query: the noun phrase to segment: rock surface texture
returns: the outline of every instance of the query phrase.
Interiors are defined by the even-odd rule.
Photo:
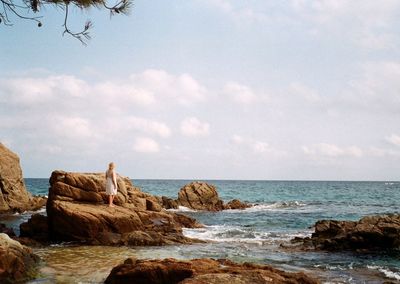
[[[358,221],[346,221],[326,220],[318,221],[315,225],[315,233],[313,233],[311,239],[304,239],[300,240],[306,245],[310,246],[316,249],[335,251],[346,250],[355,250],[366,251],[400,249],[400,215],[394,214],[392,215],[368,216],[363,218]]]
[[[202,210],[217,211],[223,210],[223,201],[219,197],[215,186],[209,184],[204,182],[193,182],[188,184],[181,188],[178,194],[178,199],[177,201],[179,205],[198,210]]]
[[[22,245],[18,242],[12,239],[7,235],[3,233],[0,233],[0,283],[11,283],[22,282],[32,278],[34,273],[35,267],[39,260],[39,257],[33,254],[31,249]]]
[[[224,205],[223,201],[219,198],[217,190],[215,186],[204,182],[191,182],[180,189],[176,202],[178,205],[187,207],[192,209],[199,210],[216,211],[220,211],[226,209],[244,209],[252,206],[248,204],[235,199]]]
[[[26,190],[20,165],[19,157],[14,153],[0,143],[0,213],[4,212],[15,211],[21,212],[28,210],[37,210],[45,205],[46,201],[45,197],[32,197]]]
[[[236,284],[253,283],[251,284],[280,283],[301,283],[305,284],[312,283],[319,283],[319,281],[308,276],[302,272],[296,273],[289,273],[264,265],[259,265],[247,263],[242,264],[238,264],[228,260],[200,259],[196,259],[189,261],[180,261],[175,259],[153,260],[138,260],[134,258],[128,258],[124,263],[113,268],[105,282],[106,284],[125,283],[148,284],[146,283],[161,284],[173,284],[177,283],[184,284],[219,284],[223,283]]]
[[[193,218],[166,211],[162,207],[162,198],[157,197],[143,192],[132,184],[128,178],[119,176],[117,180],[118,186],[118,193],[115,199],[116,207],[108,207],[105,191],[105,179],[104,174],[93,174],[71,173],[60,171],[54,171],[50,179],[49,197],[47,204],[48,227],[50,238],[56,241],[80,241],[91,244],[116,245],[160,245],[176,243],[191,243],[195,240],[184,237],[182,233],[182,227],[202,227]]]

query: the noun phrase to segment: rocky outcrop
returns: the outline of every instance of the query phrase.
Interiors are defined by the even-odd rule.
[[[23,178],[22,172],[18,155],[7,149],[4,145],[0,143],[0,212],[16,211],[21,212],[28,210],[37,210],[45,205],[46,201],[45,197],[33,197],[27,192]]]
[[[318,221],[315,225],[315,230],[311,238],[301,239],[297,239],[305,246],[316,249],[333,251],[350,250],[370,251],[379,250],[400,249],[400,214],[394,214],[392,215],[368,216],[363,218],[358,221],[347,221],[325,220]]]
[[[47,216],[42,215],[38,214],[35,214],[31,216],[31,217],[28,221],[21,224],[20,227],[20,238],[28,238],[32,240],[36,241],[40,243],[47,243],[49,239],[48,223]]]
[[[39,257],[33,254],[31,249],[22,245],[18,242],[12,239],[6,234],[0,233],[0,283],[13,283],[26,281],[34,276],[36,264],[38,263]]]
[[[260,265],[248,263],[238,264],[228,260],[222,259],[218,260],[210,259],[196,259],[188,261],[180,261],[175,259],[153,260],[138,260],[134,258],[129,258],[124,263],[113,268],[105,283],[108,284],[120,283],[118,284],[128,283],[145,284],[149,283],[160,284],[203,284],[224,283],[237,284],[250,283],[254,284],[277,283],[288,283],[297,284],[295,283],[310,284],[319,283],[319,281],[301,272],[297,273],[291,273],[282,271],[266,265]]]
[[[253,206],[249,204],[241,201],[237,199],[234,199],[228,202],[228,203],[224,205],[224,209],[232,209],[230,210],[237,209],[242,210],[248,208],[252,207]]]
[[[186,207],[197,210],[218,211],[229,209],[245,209],[251,207],[251,205],[247,203],[242,202],[237,199],[232,200],[226,204],[219,198],[217,190],[215,186],[204,182],[191,182],[180,189],[176,203],[177,205]],[[170,203],[164,202],[168,206]]]
[[[0,224],[0,233],[4,233],[8,235],[10,237],[14,237],[16,236],[14,230],[12,228],[8,228],[5,224],[1,223]]]
[[[182,233],[182,227],[198,227],[202,226],[192,218],[163,210],[161,206],[162,199],[143,192],[132,184],[128,178],[119,176],[117,180],[118,186],[118,194],[115,199],[116,207],[110,207],[106,206],[107,198],[105,191],[105,179],[104,174],[93,174],[69,173],[55,170],[50,179],[50,187],[47,205],[48,227],[50,238],[57,241],[79,241],[91,244],[118,245],[122,244],[129,245],[160,245],[176,243],[190,243],[195,240],[184,237]]]
[[[219,197],[215,186],[204,182],[193,182],[188,184],[181,188],[179,192],[177,201],[179,205],[198,210],[218,211],[223,210],[223,201]]]

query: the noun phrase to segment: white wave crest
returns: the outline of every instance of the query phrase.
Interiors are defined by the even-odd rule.
[[[367,265],[367,268],[370,269],[377,270],[382,273],[388,278],[397,279],[395,280],[400,280],[400,273],[392,271],[387,268],[379,266]]]
[[[296,237],[308,237],[311,235],[311,231],[297,232],[290,233],[276,232],[270,232],[254,231],[250,229],[236,226],[218,225],[213,225],[211,226],[207,226],[203,228],[197,229],[192,229],[184,228],[183,232],[186,237],[200,239],[208,241],[238,243],[245,243],[262,245],[265,244],[275,244],[285,242],[290,240]]]
[[[256,204],[253,206],[244,210],[245,211],[251,212],[262,211],[269,211],[287,209],[293,209],[308,206],[306,205],[308,204],[297,201],[286,201],[282,202],[277,202],[270,204]]]
[[[178,209],[169,209],[166,211],[177,212],[196,212],[198,211],[184,206],[178,206]]]

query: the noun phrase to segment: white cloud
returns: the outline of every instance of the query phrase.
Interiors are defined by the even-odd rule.
[[[195,137],[209,136],[209,129],[210,127],[209,123],[205,122],[201,122],[198,118],[194,117],[186,117],[181,123],[180,130],[181,128],[181,133],[186,136]]]
[[[355,157],[359,158],[363,156],[363,151],[358,147],[354,146],[344,147],[340,147],[334,144],[322,143],[318,143],[320,144],[314,144],[310,146],[303,146],[302,148],[303,152],[307,155],[314,156],[322,156],[335,158],[338,157]]]
[[[165,123],[134,116],[131,116],[124,119],[124,127],[128,129],[135,129],[144,132],[144,133],[157,135],[164,138],[169,137],[171,133],[170,129]]]
[[[246,4],[248,3],[242,2],[246,5],[239,6],[235,6],[232,1],[226,0],[209,0],[206,2],[215,7],[224,13],[228,15],[234,20],[240,22],[246,21],[255,22],[262,22],[267,20],[266,14],[264,14],[254,10],[251,6]]]
[[[244,143],[245,141],[245,140],[242,136],[238,135],[234,134],[236,135],[233,135],[231,140],[232,140],[233,143],[238,145]]]
[[[396,24],[400,7],[400,2],[395,0],[382,1],[368,0],[356,0],[352,1],[342,0],[323,0],[319,1],[297,0],[291,0],[292,6],[296,14],[302,22],[309,22],[312,26],[311,31],[320,36],[328,35],[331,37],[338,37],[350,41],[354,44],[367,48],[378,49],[395,47],[398,40],[397,32],[394,28]]]
[[[395,134],[392,134],[392,135],[385,138],[385,140],[393,145],[398,146],[400,147],[400,136]]]
[[[229,82],[225,84],[224,89],[224,93],[228,95],[234,102],[241,104],[250,104],[257,101],[257,97],[251,89],[250,87],[234,82]]]
[[[300,82],[292,82],[289,86],[289,92],[293,94],[294,96],[299,98],[307,102],[312,103],[316,103],[321,102],[322,99],[316,90]]]
[[[156,153],[160,151],[160,148],[158,143],[154,140],[150,138],[146,137],[140,137],[135,139],[135,142],[133,146],[134,151],[141,153]]]
[[[245,137],[236,134],[232,136],[231,140],[233,144],[240,147],[245,147],[243,148],[249,150],[253,153],[258,154],[266,154],[279,157],[287,156],[287,152],[282,150],[271,147],[267,142],[258,140],[249,137]]]
[[[343,103],[349,106],[357,106],[370,111],[382,110],[386,112],[390,111],[398,113],[400,110],[400,97],[398,93],[400,86],[400,62],[382,61],[374,62],[365,63],[361,72],[361,76],[356,79],[349,82],[348,89],[343,92],[343,94],[335,99],[336,103]]]
[[[15,104],[30,105],[34,105],[56,100],[59,101],[63,101],[73,97],[80,97],[86,94],[88,90],[88,86],[86,82],[73,76],[61,75],[56,76],[52,75],[47,77],[25,77],[4,79],[0,80],[0,93],[3,101],[9,101]]]
[[[185,73],[177,76],[166,72],[163,70],[149,69],[141,73],[130,76],[131,82],[139,87],[152,93],[160,100],[174,102],[184,105],[191,105],[196,103],[206,101],[207,92],[206,88],[198,83],[193,77]]]

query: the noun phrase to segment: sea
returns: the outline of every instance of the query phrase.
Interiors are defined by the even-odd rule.
[[[129,257],[144,258],[164,258],[171,257],[179,259],[206,258],[227,258],[237,262],[251,262],[271,265],[282,270],[294,272],[303,271],[320,279],[322,283],[400,283],[400,251],[367,253],[302,251],[285,248],[294,237],[304,237],[311,236],[315,222],[324,219],[347,220],[357,220],[365,216],[379,214],[400,213],[400,182],[392,181],[367,182],[362,181],[261,181],[218,180],[204,180],[217,187],[220,198],[226,202],[233,199],[239,199],[255,205],[247,210],[228,210],[221,212],[208,212],[196,211],[181,207],[175,211],[194,217],[206,227],[198,229],[183,229],[186,236],[209,241],[203,244],[148,247],[106,246],[80,246],[68,243],[55,244],[44,248],[34,248],[34,252],[40,256],[42,261],[38,278],[28,283],[103,283],[112,268]],[[142,191],[157,195],[162,195],[176,199],[180,189],[192,180],[139,180],[132,180],[133,184],[140,187]],[[27,189],[34,195],[47,195],[49,186],[48,179],[25,179]],[[29,219],[32,211],[10,216],[2,221],[19,233],[19,224]],[[44,207],[39,213],[46,215]]]

